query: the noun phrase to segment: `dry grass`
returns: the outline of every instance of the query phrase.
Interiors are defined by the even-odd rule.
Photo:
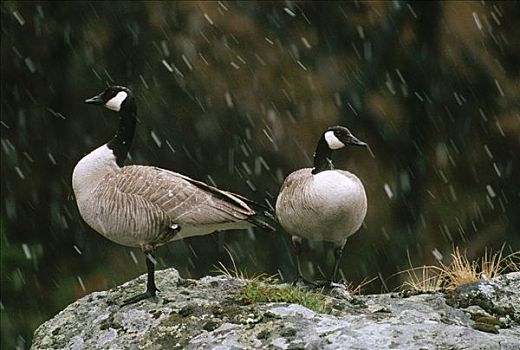
[[[413,267],[402,272],[408,274],[407,279],[402,286],[407,289],[411,289],[422,292],[434,292],[442,289],[442,280],[440,277],[442,269],[436,266],[423,266],[419,267]]]
[[[350,294],[353,295],[361,295],[365,287],[379,278],[375,277],[374,278],[368,279],[366,278],[363,280],[358,284],[357,285],[352,282],[348,282],[344,284]]]
[[[406,273],[408,278],[404,283],[403,287],[421,292],[433,292],[443,289],[452,290],[460,286],[478,281],[482,279],[488,279],[496,277],[504,273],[514,271],[520,271],[520,251],[515,252],[504,256],[504,245],[499,251],[494,253],[486,249],[483,257],[473,261],[469,261],[465,252],[463,254],[457,246],[451,255],[451,262],[448,266],[440,261],[440,266],[429,266],[413,267],[399,273]]]
[[[492,252],[485,251],[484,256],[481,263],[481,278],[490,279],[499,276],[505,272],[512,271],[520,271],[520,251],[515,252],[503,257],[503,247],[498,253],[492,254]]]
[[[250,275],[244,270],[240,270],[237,266],[234,258],[230,251],[226,246],[224,248],[231,260],[232,267],[228,267],[224,265],[220,260],[217,265],[214,271],[220,274],[229,276],[237,279],[246,280],[254,280],[252,281],[261,280],[274,280],[274,276],[269,276],[266,274],[254,275]]]
[[[233,258],[231,256],[232,266],[231,268],[225,266],[220,260],[215,268],[215,272],[219,273],[220,274],[229,276],[237,279],[246,280],[259,278],[261,276],[249,276],[246,271],[242,271],[238,269],[235,262]]]
[[[441,262],[441,280],[443,287],[449,290],[457,288],[459,286],[478,281],[480,278],[478,270],[479,264],[478,260],[470,262],[465,253],[461,253],[459,248],[457,246],[451,255],[452,261],[450,265],[446,265]]]

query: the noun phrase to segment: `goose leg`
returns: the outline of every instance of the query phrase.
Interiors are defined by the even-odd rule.
[[[335,259],[335,263],[333,271],[331,278],[331,282],[335,282],[336,281],[339,269],[339,265],[341,261],[346,243],[346,240],[342,242],[341,241],[340,245],[335,248],[334,253]]]
[[[146,257],[147,273],[148,271],[147,278],[147,288],[145,292],[134,296],[125,300],[122,305],[123,306],[135,303],[139,301],[153,297],[155,297],[156,293],[158,290],[155,284],[154,274],[156,261],[155,258],[155,251],[154,247],[148,246],[143,249],[143,251]]]
[[[314,285],[313,281],[306,280],[303,276],[301,269],[300,259],[301,251],[302,239],[298,236],[293,235],[292,237],[292,241],[295,251],[297,263],[297,272],[298,274],[296,279],[292,284],[293,286],[298,284],[298,282],[302,282],[306,284]]]

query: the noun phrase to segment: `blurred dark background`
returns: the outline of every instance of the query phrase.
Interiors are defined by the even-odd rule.
[[[87,227],[78,214],[71,188],[71,172],[79,158],[110,139],[118,123],[113,113],[81,103],[112,83],[130,86],[138,96],[139,122],[130,162],[168,168],[273,205],[283,177],[299,167],[310,166],[316,142],[327,125],[347,125],[357,137],[370,143],[375,158],[360,148],[336,153],[336,167],[354,171],[364,182],[370,204],[364,227],[349,240],[342,264],[344,278],[355,283],[377,276],[366,292],[392,290],[403,282],[404,275],[394,275],[411,265],[436,264],[435,256],[448,263],[454,245],[463,248],[471,259],[481,256],[485,249],[516,251],[520,248],[520,116],[519,112],[520,8],[518,2],[300,2],[26,2],[1,1],[1,348],[28,348],[34,328],[73,301],[92,291],[110,288],[146,272],[141,252],[111,243]],[[170,244],[158,249],[160,268],[176,267],[183,277],[197,278],[214,272],[218,261],[230,266],[229,250],[240,269],[252,274],[278,274],[291,281],[295,268],[288,235],[254,231],[220,233]],[[305,245],[306,272],[318,278],[332,267],[332,254],[319,244]]]

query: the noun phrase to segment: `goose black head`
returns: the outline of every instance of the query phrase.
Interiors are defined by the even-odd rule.
[[[122,86],[111,86],[106,88],[103,92],[91,98],[85,100],[84,102],[88,104],[98,105],[119,113],[119,126],[116,133],[112,139],[107,143],[107,147],[111,149],[119,166],[123,166],[135,133],[137,109],[134,96],[130,89]]]
[[[97,95],[84,101],[87,104],[101,105],[113,111],[119,112],[125,109],[135,109],[135,104],[133,94],[130,89],[122,86],[110,86],[104,90],[104,91]]]
[[[340,126],[331,126],[324,132],[323,137],[327,145],[330,150],[335,150],[343,148],[347,145],[353,145],[357,146],[368,147],[368,144],[360,140],[353,135],[346,127]]]
[[[340,126],[333,126],[326,129],[319,141],[314,156],[314,169],[312,170],[312,174],[316,174],[322,171],[334,169],[331,156],[332,156],[333,151],[344,148],[348,145],[363,146],[368,148],[368,144],[356,138],[347,128]]]

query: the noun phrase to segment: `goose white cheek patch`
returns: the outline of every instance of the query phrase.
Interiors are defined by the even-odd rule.
[[[123,102],[127,97],[127,93],[123,91],[120,91],[112,98],[105,103],[105,107],[109,109],[114,111],[119,112],[121,108],[121,105]]]
[[[327,131],[324,136],[327,143],[330,149],[334,150],[339,149],[345,147],[345,144],[338,139],[335,135],[333,131]]]

